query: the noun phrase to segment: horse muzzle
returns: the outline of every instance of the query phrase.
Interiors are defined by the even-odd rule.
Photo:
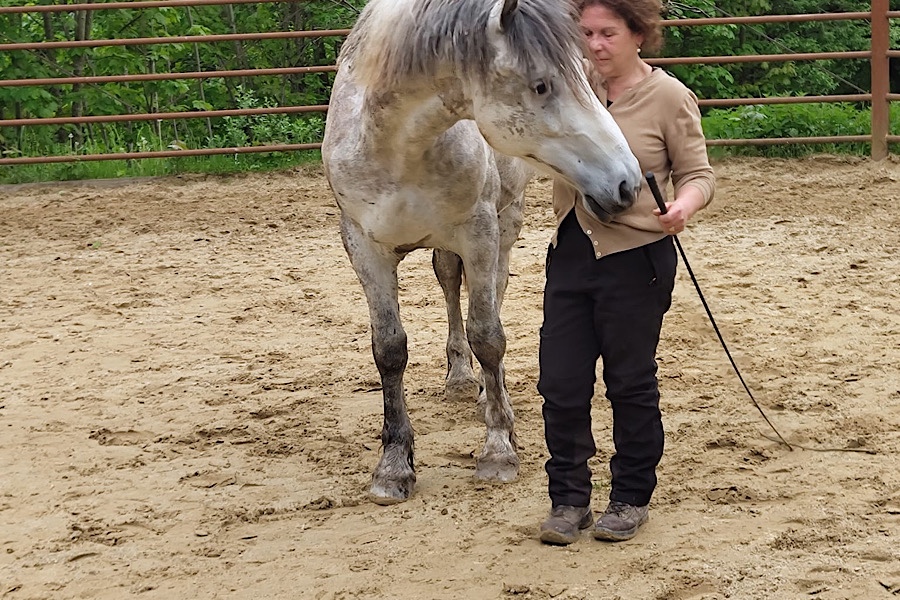
[[[633,206],[639,194],[640,187],[633,187],[623,180],[618,187],[617,193],[607,197],[604,201],[600,201],[592,195],[586,194],[584,196],[586,206],[602,223],[609,223],[615,216],[624,212]]]

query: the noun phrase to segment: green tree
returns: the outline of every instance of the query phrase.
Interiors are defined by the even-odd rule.
[[[306,0],[294,2],[0,14],[0,43],[121,39],[280,31],[349,29],[366,0]],[[333,79],[331,72],[284,76],[276,75],[97,84],[0,87],[0,119],[161,112],[327,104]],[[153,73],[173,73],[334,65],[343,38],[338,36],[197,43],[174,43],[0,52],[0,79],[25,79]],[[324,127],[322,113],[183,120],[140,121],[79,126],[70,125],[0,128],[0,151],[27,155],[148,150],[314,142],[320,141]],[[670,70],[704,98],[724,98],[858,93],[870,90],[869,64],[865,59],[671,66]],[[702,56],[855,50],[869,49],[869,23],[862,20],[821,22],[687,27],[666,27],[665,56]],[[665,3],[668,19],[796,13],[869,11],[868,0],[674,0]],[[892,60],[892,91],[900,91],[900,60]],[[892,21],[893,48],[900,48],[900,21]],[[22,0],[0,0],[0,6],[22,6]],[[741,122],[729,113],[723,128]],[[58,4],[63,0],[33,0],[38,4]],[[900,0],[891,0],[891,10],[900,10]]]
[[[748,63],[733,63],[718,65],[677,65],[669,68],[702,98],[845,94],[861,93],[869,90],[870,70],[868,60],[831,60]],[[761,54],[780,54],[869,50],[870,44],[870,26],[867,20],[850,20],[686,27],[667,27],[664,56],[703,56]],[[668,19],[840,12],[864,12],[870,10],[871,2],[856,0],[690,0],[686,2],[666,2]],[[896,43],[900,42],[900,28],[894,26],[891,31]],[[900,1],[892,0],[891,9],[900,10]]]
[[[362,0],[312,0],[297,2],[35,13],[0,14],[0,43],[114,39],[301,30],[344,29],[351,27],[363,4]],[[328,72],[287,76],[232,77],[76,85],[0,87],[0,118],[20,118],[202,110],[289,105],[327,104],[332,78]],[[334,64],[342,38],[325,37],[216,42],[188,44],[184,43],[0,52],[0,72],[5,79],[237,70],[295,66],[321,66]],[[108,152],[163,149],[173,144],[197,147],[234,143],[239,128],[246,144],[318,141],[323,126],[321,114],[293,116],[276,115],[233,120],[135,122],[113,125],[18,128],[13,135],[1,134],[21,152],[28,146],[47,149],[54,144],[67,144],[73,152],[85,151],[86,145]],[[2,6],[17,0],[0,0]],[[38,0],[51,5],[53,0]]]

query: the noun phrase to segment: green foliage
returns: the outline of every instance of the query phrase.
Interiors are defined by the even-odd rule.
[[[850,104],[757,105],[711,110],[704,116],[702,121],[704,132],[708,139],[734,139],[866,135],[871,132],[871,110]],[[711,149],[711,155],[746,155],[780,157],[794,157],[823,152],[868,155],[870,151],[869,144],[853,143],[834,144],[784,145],[717,147]],[[900,131],[900,106],[891,106],[891,131]]]
[[[351,27],[366,0],[306,0],[295,2],[10,14],[0,14],[0,43],[114,39],[282,31],[347,29]],[[333,78],[328,72],[304,74],[54,86],[0,87],[0,119],[188,111],[327,104]],[[333,65],[344,39],[331,37],[101,47],[0,52],[2,79],[24,79],[152,73],[181,73]],[[314,143],[322,140],[324,113],[301,113],[81,125],[0,127],[0,153],[3,157],[72,155],[254,145]],[[856,93],[869,90],[869,66],[866,60],[677,65],[669,69],[702,98],[728,98]],[[709,56],[869,49],[869,26],[863,21],[666,27],[665,56]],[[849,106],[788,105],[705,111],[704,124],[710,137],[784,137],[790,135],[830,135],[868,131],[867,111]],[[316,153],[261,154],[127,161],[103,161],[0,168],[1,181],[164,174],[188,171],[282,168]],[[666,2],[668,18],[854,11],[869,11],[870,2],[862,0],[674,0]],[[795,146],[734,149],[733,153],[803,152]],[[891,60],[892,91],[900,91],[900,60]],[[900,47],[900,21],[894,19],[891,31],[893,49]],[[890,0],[891,10],[900,10],[900,0]],[[0,5],[21,4],[21,0],[0,0]],[[900,133],[896,117],[891,132]]]
[[[867,93],[870,89],[870,66],[868,60],[837,60],[752,62],[703,65],[674,65],[667,68],[702,98],[736,98]],[[867,20],[850,20],[734,25],[718,25],[665,28],[666,42],[662,56],[717,56],[781,54],[869,50],[870,44],[870,27]],[[709,139],[762,138],[868,134],[870,129],[870,112],[867,107],[848,105],[789,104],[748,106],[730,109],[704,109],[704,129]],[[667,1],[667,19],[835,12],[865,12],[871,9],[871,2],[856,0],[689,0],[685,2]],[[794,156],[826,151],[867,154],[870,148],[864,144],[829,144],[812,146],[782,145],[711,148],[711,154]],[[900,89],[900,64],[893,60],[892,89]],[[891,29],[892,47],[900,46],[900,26],[894,20]],[[895,109],[891,132],[900,131]],[[890,10],[900,10],[900,0],[891,0]]]
[[[0,87],[0,119],[167,112],[327,104],[333,76],[329,73],[304,74],[36,87]],[[255,4],[46,13],[0,14],[0,43],[155,37],[291,30],[345,29],[352,26],[364,0],[310,0]],[[332,37],[121,46],[0,52],[0,71],[4,79],[52,78],[75,75],[98,76],[145,73],[172,73],[334,65],[342,38]],[[170,149],[306,143],[320,142],[324,128],[323,113],[304,113],[297,115],[276,114],[241,117],[100,124],[0,128],[0,150],[3,156],[28,156],[149,151]],[[66,178],[87,171],[103,173],[116,170],[94,161],[67,166],[41,167]],[[284,164],[279,155],[243,155],[226,164],[264,168],[270,164]],[[85,24],[83,36],[76,35],[80,22]],[[132,162],[127,163],[132,170],[142,163]]]
[[[716,65],[675,65],[669,69],[695,91],[700,98],[731,98],[865,93],[869,88],[869,61],[842,59],[806,61],[731,63]],[[665,27],[666,41],[663,56],[717,56],[781,54],[869,50],[870,44],[870,26],[868,20],[850,20],[734,25]],[[794,0],[777,2],[768,0],[690,0],[686,2],[667,2],[667,19],[835,12],[865,12],[870,10],[870,2],[857,0]],[[900,43],[900,27],[895,20],[891,32],[895,45]],[[900,89],[900,73],[894,73],[894,86]],[[900,10],[900,0],[891,0],[891,9]]]
[[[215,134],[208,139],[208,147],[220,148],[242,146],[281,144],[301,144],[318,142],[324,134],[324,118],[318,114],[294,116],[282,114],[266,114],[223,118],[223,126],[216,128]],[[271,99],[258,100],[253,91],[242,86],[236,86],[235,91],[236,108],[244,109],[277,107],[278,103]]]
[[[870,116],[868,110],[860,110],[849,104],[804,104],[800,105],[761,105],[743,106],[729,109],[711,110],[703,120],[704,131],[709,139],[749,137],[753,138],[802,137],[829,135],[861,135],[869,133]]]
[[[280,170],[306,164],[322,162],[319,151],[249,154],[201,157],[189,157],[165,159],[123,160],[70,163],[55,163],[38,165],[0,166],[0,184],[14,184],[47,181],[65,181],[72,180],[174,175],[185,173],[199,173],[222,174],[247,171],[259,171]]]

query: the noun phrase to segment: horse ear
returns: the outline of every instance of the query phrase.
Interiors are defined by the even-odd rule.
[[[501,11],[500,24],[501,31],[506,31],[510,24],[514,13],[518,5],[518,0],[503,0],[503,6]]]

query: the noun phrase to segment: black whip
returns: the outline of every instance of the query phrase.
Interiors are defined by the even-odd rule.
[[[792,445],[788,443],[769,419],[747,385],[738,368],[717,325],[692,269],[691,268],[677,234],[672,236],[709,319],[712,326],[733,368],[749,397],[763,418],[776,434],[778,438],[789,450],[793,450]],[[655,176],[652,172],[646,172],[645,177],[656,202],[662,214],[667,214],[667,208],[660,192]]]

